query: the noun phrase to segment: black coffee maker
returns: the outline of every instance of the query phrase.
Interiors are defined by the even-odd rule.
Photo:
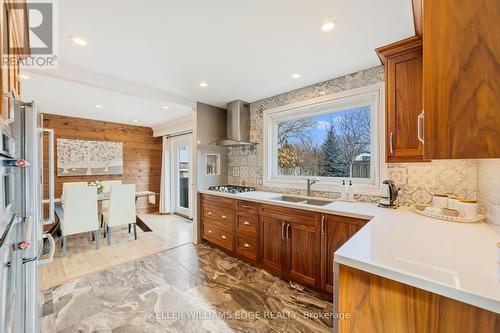
[[[388,208],[396,208],[396,206],[395,202],[398,196],[398,191],[399,193],[400,188],[397,188],[397,187],[393,181],[389,180],[384,180],[386,181],[382,181],[382,184],[387,185],[388,188],[387,193],[388,191],[388,196],[382,196],[380,200],[378,205],[379,207]]]

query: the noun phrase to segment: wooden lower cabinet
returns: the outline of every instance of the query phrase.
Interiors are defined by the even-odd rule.
[[[320,229],[316,226],[312,226],[305,224],[294,222],[287,223],[286,240],[287,274],[294,280],[305,285],[315,287],[320,287]]]
[[[282,277],[306,286],[331,293],[333,289],[333,253],[363,226],[367,221],[332,215],[323,215],[315,212],[297,209],[286,208],[281,206],[255,203],[202,194],[201,199],[201,236],[203,240],[224,250],[250,263],[261,267]]]
[[[362,271],[348,266],[340,265],[339,280],[338,313],[349,314],[349,318],[338,320],[338,333],[398,333],[402,332],[423,333],[493,333],[500,332],[500,315],[486,310],[395,281]]]
[[[338,249],[367,223],[367,220],[366,220],[326,214],[322,216],[322,238],[321,243],[322,247],[321,251],[322,277],[323,277],[322,286],[323,289],[329,292],[333,292],[333,268],[334,252]]]
[[[261,228],[262,232],[261,235],[262,261],[263,267],[271,271],[283,274],[285,271],[285,232],[286,222],[279,219],[263,216],[261,222]]]

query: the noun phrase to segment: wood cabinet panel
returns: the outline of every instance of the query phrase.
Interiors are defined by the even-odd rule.
[[[262,218],[260,238],[261,239],[262,259],[262,264],[265,268],[275,272],[281,273],[285,273],[285,242],[284,244],[285,236],[285,229],[286,223],[279,219],[263,216]]]
[[[418,115],[423,111],[423,98],[422,94],[423,74],[422,40],[415,36],[377,49],[380,59],[385,64],[386,84],[386,162],[416,162],[423,161],[423,146],[418,137]]]
[[[423,26],[424,32],[423,58],[424,68],[424,80],[425,140],[424,155],[426,159],[500,158],[500,97],[500,31],[492,27],[498,26],[500,15],[500,0],[440,0],[440,1],[423,1],[424,22]]]
[[[339,333],[395,333],[404,332],[427,333],[468,333],[472,332],[491,333],[500,332],[500,315],[420,289],[356,269],[340,264],[339,281],[339,293],[338,297],[339,313],[350,313],[350,319],[338,320]]]
[[[322,270],[322,288],[329,292],[333,292],[333,279],[334,273],[333,269],[334,253],[337,250],[357,232],[360,230],[362,226],[368,222],[367,220],[339,216],[331,215],[324,215],[323,225],[321,258]]]
[[[270,217],[278,219],[283,219],[289,222],[296,222],[308,225],[315,226],[319,226],[319,213],[304,210],[288,208],[275,205],[261,204],[261,215]]]
[[[237,207],[236,207],[238,212],[241,212],[249,214],[253,214],[258,215],[259,213],[259,204],[255,202],[244,201],[242,200],[237,200]]]
[[[224,227],[232,229],[233,227],[233,217],[234,211],[230,208],[225,208],[211,204],[211,202],[203,201],[202,206],[202,213],[204,220],[209,220]]]
[[[316,227],[295,222],[287,223],[286,229],[287,253],[288,264],[287,265],[287,271],[291,278],[305,285],[320,288],[320,236],[319,229]]]

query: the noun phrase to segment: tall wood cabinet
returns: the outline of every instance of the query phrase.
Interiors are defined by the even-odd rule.
[[[419,117],[423,110],[423,98],[422,94],[423,68],[422,41],[420,37],[415,36],[378,48],[376,51],[385,67],[386,101],[386,162],[423,162],[423,143],[418,139]]]
[[[30,54],[28,16],[27,2],[22,0],[16,1],[0,0],[0,25],[1,29],[0,38],[0,53],[2,56],[2,62],[8,58],[9,66],[0,66],[1,75],[0,86],[2,94],[2,98],[0,98],[0,120],[7,120],[10,116],[10,99],[20,97],[20,82],[18,61],[27,58]]]
[[[423,41],[425,130],[423,134],[425,143],[424,156],[429,159],[494,158],[500,157],[500,31],[498,27],[500,19],[500,0],[440,0],[423,2]]]

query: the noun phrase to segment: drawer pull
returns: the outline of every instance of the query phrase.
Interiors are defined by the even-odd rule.
[[[249,248],[251,246],[247,243],[246,242],[243,246],[246,248]]]
[[[209,213],[208,211],[208,215],[212,215],[214,214],[210,211]]]
[[[226,239],[228,238],[224,235],[222,235],[221,237],[222,239]]]
[[[225,219],[228,218],[224,215],[222,215],[222,219]]]
[[[242,203],[241,207],[244,208],[251,208],[251,207],[247,205],[243,205]]]
[[[212,230],[208,230],[208,233],[211,234],[212,232]]]
[[[250,226],[250,222],[246,221],[244,221],[243,224],[248,226],[249,224]]]

